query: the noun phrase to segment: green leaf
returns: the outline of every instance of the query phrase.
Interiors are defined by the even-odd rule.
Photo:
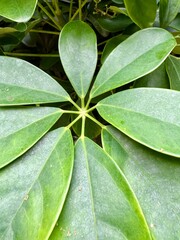
[[[180,0],[160,0],[159,11],[160,23],[161,27],[166,27],[174,20],[180,9]]]
[[[133,139],[157,151],[174,156],[180,157],[180,96],[180,92],[170,90],[166,89],[152,88],[141,88],[137,89],[133,89],[124,91],[113,95],[99,102],[97,106],[97,109],[100,115],[107,121]]]
[[[70,189],[62,212],[55,228],[49,240],[59,239],[88,240],[122,240],[126,239],[133,240],[151,240],[149,229],[144,219],[143,214],[135,196],[128,184],[122,172],[111,158],[97,145],[88,138],[81,139],[76,143],[75,152],[75,164]]]
[[[96,35],[89,25],[83,22],[79,21],[74,21],[65,25],[65,26],[61,32],[59,40],[59,49],[61,61],[65,71],[68,77],[76,92],[80,98],[84,98],[89,88],[96,66],[97,58],[97,48]]]
[[[0,240],[43,240],[48,239],[62,209],[70,183],[72,171],[74,154],[73,151],[73,143],[70,131],[66,128],[62,128],[49,133],[35,146],[22,157],[15,162],[0,171],[0,194],[1,198],[0,205]]]
[[[5,1],[7,0],[1,0],[0,3],[0,15],[13,21],[20,22],[27,22],[32,16],[35,10],[38,0],[30,0],[26,1],[16,0],[11,0]]]
[[[169,78],[170,81],[170,85],[171,89],[178,90],[180,91],[180,59],[176,57],[172,56],[169,56],[166,61],[166,68]]]
[[[118,35],[114,37],[113,37],[109,40],[107,42],[103,50],[103,52],[101,58],[101,63],[103,64],[108,56],[114,49],[115,48],[122,42],[126,39],[127,39],[128,35],[124,35],[120,34],[121,35]]]
[[[25,152],[37,142],[54,124],[59,118],[62,114],[60,109],[56,108],[42,107],[43,108],[35,107],[27,107],[25,108],[0,108],[0,119],[1,123],[0,130],[0,168],[1,168],[11,162],[19,156]]]
[[[177,43],[176,47],[173,49],[172,53],[175,55],[180,55],[180,36],[179,38],[180,34],[180,31],[176,32],[175,30],[173,33],[172,31],[172,34],[175,38]]]
[[[101,17],[97,16],[96,19],[97,21],[102,28],[109,32],[116,32],[124,30],[125,28],[131,24],[132,24],[132,23],[131,19],[127,16],[123,14],[117,14],[117,15],[113,17],[99,16]]]
[[[170,27],[178,31],[180,31],[180,23],[179,25],[180,21],[180,12],[176,17],[169,25]]]
[[[132,0],[124,0],[124,2],[125,6],[130,18],[141,28],[151,27],[153,25],[156,15],[156,8],[157,10],[156,0]]]
[[[133,88],[134,87],[143,87],[164,88],[169,89],[170,85],[169,83],[169,79],[166,70],[166,66],[164,62],[159,66],[159,67],[152,72],[135,81]]]
[[[180,163],[178,159],[159,153],[147,148],[140,144],[132,140],[112,127],[107,127],[107,129],[103,130],[102,139],[104,149],[116,162],[122,170],[128,181],[128,182],[135,193],[142,209],[154,240],[172,240],[179,239],[180,233],[179,223],[180,207],[180,183],[179,179],[180,173]]]
[[[135,33],[126,40],[116,47],[107,58],[100,70],[95,80],[95,82],[91,91],[91,98],[95,97],[103,93],[126,84],[135,80],[151,72],[157,68],[165,59],[169,54],[176,44],[174,37],[170,33],[163,29],[157,28],[150,28],[148,29],[141,30]]]
[[[44,72],[38,68],[31,64],[23,60],[15,58],[1,56],[0,59],[0,106],[15,105],[31,104],[35,104],[55,102],[60,102],[69,100],[69,96],[66,92],[54,79]]]

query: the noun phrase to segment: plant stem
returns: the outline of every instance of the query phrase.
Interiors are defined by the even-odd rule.
[[[79,11],[79,9],[82,9],[87,2],[87,0],[86,0],[81,4],[81,8],[79,5],[79,7],[74,14],[70,20],[70,21],[74,20],[74,18],[78,15]]]
[[[60,8],[59,7],[59,3],[58,2],[60,1],[56,0],[52,0],[52,3],[55,9],[54,15],[55,15],[59,23],[62,27],[65,25],[65,20],[64,22],[63,14]]]
[[[80,112],[78,111],[69,110],[65,110],[61,109],[62,113],[63,113],[67,114],[65,113],[74,114],[80,114]]]
[[[66,127],[70,129],[81,117],[81,115],[77,115],[79,116],[73,120],[73,121]]]
[[[100,46],[105,44],[110,40],[108,39],[96,45],[99,46]]]
[[[49,8],[55,17],[55,12],[53,8],[50,3],[46,0],[45,1],[46,3]]]
[[[30,32],[40,33],[45,34],[50,34],[59,35],[59,32],[50,31],[42,30],[35,29],[31,29]]]
[[[81,107],[83,110],[85,106],[84,99],[85,98],[81,98]]]
[[[58,0],[52,0],[52,2],[55,8],[55,15],[57,16],[61,16],[62,13],[60,9],[58,4]]]
[[[4,54],[8,56],[21,57],[56,57],[54,58],[59,57],[59,54],[40,54],[26,53],[22,53],[8,52],[3,52]]]
[[[42,10],[49,18],[49,20],[50,18],[52,22],[57,26],[59,30],[62,30],[62,28],[58,23],[53,17],[54,16],[50,16],[52,15],[45,9],[47,8],[44,8],[42,4],[38,1],[38,5]]]
[[[79,18],[80,22],[82,19],[82,6],[81,8],[82,3],[81,0],[77,1],[79,2]]]
[[[45,19],[44,18],[44,22],[45,22],[51,26],[59,31],[59,27],[58,27],[52,23]]]
[[[90,119],[102,128],[106,128],[106,126],[101,123],[90,115],[88,114],[86,114],[86,118],[87,117]]]
[[[80,112],[81,110],[81,108],[70,98],[68,98],[68,101],[72,103]]]
[[[69,15],[69,21],[70,21],[72,14],[73,0],[70,1]]]
[[[85,109],[88,109],[91,99],[89,96],[87,103],[85,107]]]
[[[95,108],[96,110],[96,105],[90,108],[86,111],[88,113],[94,110]]]
[[[85,134],[85,122],[86,116],[84,115],[82,116],[82,120],[81,133],[81,137],[84,138]]]

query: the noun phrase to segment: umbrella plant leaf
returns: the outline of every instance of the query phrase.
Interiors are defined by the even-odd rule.
[[[167,59],[166,62],[166,68],[169,78],[170,84],[170,88],[176,90],[180,91],[180,58],[175,57],[170,55]]]
[[[179,159],[162,154],[152,150],[134,141],[116,129],[109,125],[107,128],[103,130],[102,137],[103,148],[116,162],[122,170],[130,185],[137,197],[144,214],[154,240],[174,240],[179,238],[180,234],[179,222],[180,208],[180,183],[179,179],[180,171],[180,164]]]
[[[75,160],[72,181],[63,210],[52,234],[50,240],[58,239],[89,240],[107,240],[111,239],[116,240],[122,240],[126,239],[133,240],[152,240],[149,230],[138,202],[127,181],[122,172],[115,163],[99,146],[89,139],[85,137],[78,140],[75,147]]]
[[[42,107],[24,107],[20,108],[0,108],[0,123],[1,121],[0,130],[0,168],[1,168],[9,163],[25,152],[37,142],[54,124],[58,120],[62,114],[60,109],[56,108]]]
[[[151,72],[157,68],[165,59],[176,45],[176,42],[174,38],[170,33],[163,29],[157,28],[147,28],[139,31],[135,33],[116,47],[110,54],[106,59],[99,72],[96,78],[92,89],[90,94],[91,98],[95,97],[103,93],[121,86],[133,81]]]
[[[94,72],[96,67],[97,59],[97,46],[96,35],[92,29],[89,25],[83,22],[79,21],[74,21],[65,25],[65,26],[61,32],[59,40],[59,51],[62,64],[67,75],[70,81],[76,92],[80,98],[84,98],[88,90],[93,77]]]
[[[180,10],[180,0],[160,0],[159,11],[160,25],[165,28],[166,27],[173,21]]]
[[[7,0],[1,0],[0,3],[0,15],[13,21],[20,22],[27,22],[32,16],[35,10],[38,0],[30,0],[26,1],[16,0],[11,0],[5,1]]]
[[[120,92],[109,97],[99,102],[97,106],[97,109],[100,115],[107,121],[124,133],[133,139],[157,151],[174,156],[180,157],[180,92],[166,89],[154,88],[138,88],[136,89],[132,89]]]
[[[51,233],[63,206],[69,186],[71,178],[74,157],[72,137],[70,131],[66,128],[61,128],[49,133],[30,150],[25,155],[21,157],[15,162],[0,170],[0,194],[1,198],[0,205],[0,240],[43,240],[47,239]]]
[[[0,56],[0,106],[16,105],[31,104],[35,104],[57,102],[61,102],[66,101],[70,98],[68,94],[54,79],[44,72],[38,68],[31,64],[23,60],[15,58]]]
[[[134,1],[128,0],[124,0],[124,3],[129,16],[137,25],[141,28],[151,27],[153,24],[155,20],[156,14],[157,5],[156,4],[156,0],[145,0],[147,1],[141,0],[132,0]]]
[[[164,61],[159,67],[152,72],[146,75],[141,78],[137,79],[134,83],[134,86],[132,87],[144,87],[161,88],[165,88],[169,89],[170,88],[169,79],[166,70],[166,65]]]

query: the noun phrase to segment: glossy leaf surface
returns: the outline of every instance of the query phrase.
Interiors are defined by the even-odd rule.
[[[178,31],[180,31],[180,23],[179,25],[180,19],[180,13],[178,13],[176,17],[169,25],[170,27]]]
[[[55,224],[64,203],[69,186],[72,172],[74,154],[73,151],[73,141],[69,130],[62,128],[49,133],[35,146],[16,162],[0,170],[0,194],[1,198],[0,205],[0,240],[44,240],[48,238]]]
[[[174,240],[179,238],[180,234],[179,224],[180,206],[180,184],[179,180],[180,170],[180,164],[179,159],[162,154],[154,151],[132,140],[117,130],[108,126],[107,130],[103,130],[102,140],[104,149],[116,162],[122,170],[138,199],[148,224],[154,240]]]
[[[141,0],[132,0],[134,1],[128,0],[124,0],[125,6],[129,16],[137,25],[141,28],[151,27],[153,25],[156,15],[156,8],[157,8],[156,4],[156,0],[145,0],[147,1]]]
[[[66,24],[62,31],[60,35],[59,42],[59,49],[61,61],[65,71],[70,81],[79,97],[84,98],[89,88],[96,66],[97,58],[97,49],[96,36],[94,32],[89,25],[83,22],[79,21],[74,21]]]
[[[177,90],[180,91],[180,58],[175,57],[173,56],[169,56],[166,61],[166,67],[170,82],[170,85],[171,89]]]
[[[62,114],[59,108],[54,108],[42,107],[43,108],[35,107],[30,107],[28,108],[0,108],[0,119],[1,123],[0,128],[0,168],[6,165],[28,150],[33,145],[49,130]]]
[[[38,68],[31,64],[23,60],[15,58],[1,56],[0,59],[0,106],[12,105],[35,104],[67,101],[70,97],[66,92],[54,79],[44,72]]]
[[[132,240],[150,240],[149,229],[147,226],[142,212],[135,196],[128,184],[122,172],[111,158],[109,158],[101,148],[93,142],[87,138],[78,140],[75,149],[75,163],[70,189],[62,213],[52,234],[50,240],[58,239],[89,240],[107,240],[111,239],[116,240],[122,240],[127,239]]]
[[[101,94],[108,91],[126,84],[155,70],[165,59],[169,54],[176,44],[176,42],[173,36],[165,30],[157,28],[149,28],[137,32],[124,41],[111,52],[102,66],[95,80],[95,82],[91,91],[91,96],[92,98]],[[128,51],[130,54],[126,55]]]
[[[7,0],[1,0],[0,3],[0,15],[13,21],[20,22],[27,22],[32,16],[35,10],[36,5],[38,1],[39,0],[30,0],[26,1],[16,0],[11,0],[5,1]]]
[[[160,17],[160,21],[161,27],[167,27],[174,19],[178,13],[180,9],[180,0],[160,0],[160,11],[159,15]]]
[[[104,29],[109,32],[116,32],[124,30],[125,28],[131,24],[132,24],[132,23],[131,19],[127,16],[122,14],[119,14],[111,18],[109,17],[104,16],[98,17],[96,19],[100,26]]]
[[[180,92],[165,89],[151,88],[140,88],[138,89],[133,89],[121,92],[113,95],[103,100],[98,104],[97,109],[100,115],[107,121],[133,139],[155,150],[160,152],[178,157],[180,157]]]

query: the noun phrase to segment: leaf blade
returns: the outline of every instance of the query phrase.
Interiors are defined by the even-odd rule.
[[[6,106],[36,104],[44,103],[57,102],[68,101],[69,97],[68,93],[52,78],[47,74],[38,68],[31,64],[23,60],[9,57],[0,56],[0,63],[1,67],[0,76],[0,93],[1,91],[0,100],[0,106]]]
[[[179,108],[180,96],[179,92],[165,89],[151,88],[137,88],[118,93],[114,95],[103,100],[98,104],[97,109],[101,116],[107,121],[124,133],[133,139],[157,151],[174,156],[180,157],[180,149],[179,145],[180,137],[180,130],[179,132],[180,124],[180,113]]]
[[[76,143],[75,160],[75,168],[72,179],[72,184],[62,213],[58,222],[58,227],[56,227],[50,239],[54,239],[58,238],[63,239],[70,238],[68,239],[80,240],[85,238],[88,240],[124,239],[151,239],[149,232],[140,212],[137,202],[126,181],[123,175],[114,163],[103,151],[100,147],[87,138],[81,139]],[[131,226],[131,230],[129,229],[129,225]],[[142,231],[139,231],[139,226]],[[131,198],[131,203],[129,202]]]
[[[103,147],[108,154],[112,157],[121,168],[138,199],[142,208],[151,232],[153,239],[165,240],[164,239],[170,240],[178,238],[180,233],[178,221],[178,218],[180,210],[179,191],[180,188],[179,179],[180,168],[179,159],[165,155],[154,151],[134,141],[116,129],[110,126],[103,130],[102,137]],[[164,224],[161,224],[163,219]]]
[[[157,68],[165,59],[169,54],[176,44],[176,42],[173,36],[165,30],[157,28],[150,28],[148,29],[144,29],[137,32],[124,41],[117,47],[110,54],[101,68],[96,78],[92,89],[90,94],[91,98],[93,98],[103,93],[126,84],[135,80],[140,77],[144,76]],[[139,50],[134,52],[134,45]],[[127,52],[131,53],[128,57]]]
[[[42,108],[30,107],[28,108],[19,108],[13,109],[1,108],[0,111],[1,126],[0,129],[1,134],[0,141],[0,149],[1,153],[0,160],[0,169],[6,165],[14,160],[25,152],[41,138],[52,126],[59,118],[62,114],[60,110],[61,109],[44,107]]]
[[[9,19],[13,21],[20,22],[27,22],[32,16],[34,12],[38,1],[36,0],[25,1],[15,0],[9,0],[8,2],[4,0],[1,0],[0,7],[0,15]]]
[[[133,1],[129,0],[124,0],[124,3],[129,16],[137,25],[141,28],[151,27],[153,24],[155,20],[156,14],[157,5],[156,4],[156,0],[146,0],[148,1],[139,0],[141,1],[137,0]]]
[[[169,76],[171,90],[172,89],[180,91],[180,59],[176,57],[170,55],[167,59],[166,62],[166,68],[168,76]]]
[[[17,163],[14,163],[5,168],[0,171],[0,179],[1,185],[0,190],[3,201],[0,202],[1,208],[1,217],[0,235],[2,240],[9,239],[35,239],[39,240],[48,238],[55,224],[64,203],[69,186],[73,167],[73,142],[69,129],[61,128],[49,133],[34,147],[25,155],[18,160]],[[12,202],[11,207],[8,206],[9,201]],[[14,182],[16,182],[16,187],[14,190]],[[61,144],[65,141],[66,145]],[[15,194],[15,198],[11,197]]]
[[[59,49],[61,61],[65,71],[68,77],[76,92],[80,98],[84,98],[89,88],[95,70],[97,59],[97,49],[96,36],[94,32],[86,23],[79,21],[74,21],[67,24],[63,29],[60,35],[59,42]]]
[[[174,19],[178,13],[180,9],[180,0],[174,0],[168,1],[164,0],[160,0],[159,11],[160,23],[161,27],[165,27],[164,28],[168,26]]]

